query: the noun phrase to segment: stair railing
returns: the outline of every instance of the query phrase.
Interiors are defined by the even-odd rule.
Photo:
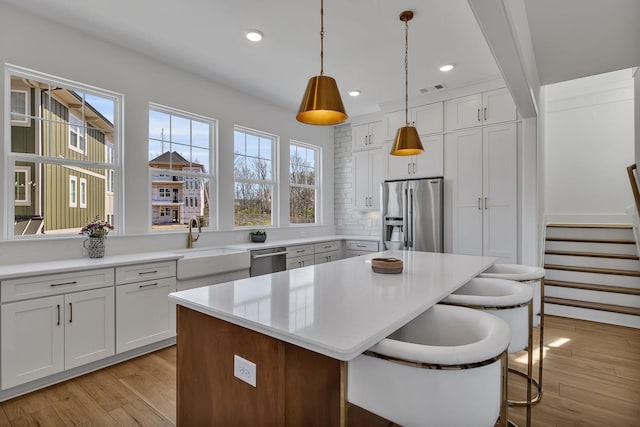
[[[638,215],[640,218],[640,192],[638,188],[638,184],[634,172],[637,168],[637,166],[634,162],[634,164],[627,167],[627,171],[635,201],[635,203]]]

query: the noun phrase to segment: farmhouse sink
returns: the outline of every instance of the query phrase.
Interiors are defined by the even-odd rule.
[[[177,279],[182,280],[213,275],[250,268],[250,252],[244,250],[225,248],[200,248],[196,249],[187,249],[172,252],[184,257],[177,260]]]

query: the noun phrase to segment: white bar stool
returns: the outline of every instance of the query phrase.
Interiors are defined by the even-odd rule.
[[[539,345],[538,378],[532,378],[533,384],[537,389],[537,393],[532,399],[532,404],[536,404],[541,400],[543,391],[543,384],[542,380],[543,370],[544,342],[544,284],[545,270],[539,267],[517,264],[495,264],[477,277],[490,278],[496,278],[516,281],[528,284],[534,288],[534,308],[537,315],[539,315],[539,319],[534,316],[534,326],[539,326]],[[520,406],[524,406],[526,401],[514,401],[511,405]]]
[[[461,307],[437,305],[422,314],[394,333],[348,363],[348,401],[388,420],[406,427],[427,425],[461,427],[474,426],[493,427],[498,417],[506,427],[506,377],[507,349],[511,336],[509,326],[499,318],[482,312]]]
[[[481,310],[499,317],[509,324],[511,331],[511,338],[508,348],[508,353],[514,353],[527,349],[528,358],[527,379],[531,377],[533,369],[532,364],[532,345],[533,335],[532,331],[533,313],[532,303],[533,299],[533,291],[531,287],[514,281],[500,279],[480,278],[474,278],[443,300],[441,304],[451,304]],[[527,399],[525,403],[527,407],[527,426],[531,426],[531,392],[532,382],[530,378],[527,382]],[[520,372],[511,368],[507,369],[513,372]],[[513,402],[508,400],[509,405]]]

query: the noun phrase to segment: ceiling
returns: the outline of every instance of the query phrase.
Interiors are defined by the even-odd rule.
[[[320,2],[316,0],[186,0],[167,2],[116,0],[0,0],[46,18],[258,97],[296,112],[308,80],[320,72]],[[414,10],[415,17],[409,24],[409,97],[421,97],[420,89],[444,83],[449,89],[500,77],[500,71],[466,0],[325,0],[325,40],[324,71],[337,80],[347,112],[352,117],[379,111],[381,105],[401,101],[404,96],[404,26],[398,15],[404,10]],[[545,84],[640,65],[640,23],[640,0],[500,0],[508,2],[524,2],[540,83]],[[259,28],[264,34],[264,40],[257,44],[246,41],[244,31]],[[453,71],[444,74],[437,67],[449,63],[457,64]],[[346,94],[351,89],[359,89],[363,93],[355,99]]]

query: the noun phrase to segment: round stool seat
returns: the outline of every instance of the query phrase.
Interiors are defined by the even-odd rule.
[[[539,280],[545,276],[545,270],[540,267],[517,264],[494,264],[494,265],[479,275],[479,277],[492,278],[498,278],[517,281],[522,281]]]
[[[503,382],[502,375],[504,353],[510,341],[510,331],[508,325],[500,319],[480,311],[461,307],[437,305],[422,314],[363,354],[348,362],[348,401],[403,426],[421,426],[428,425],[441,426],[493,426],[500,414]]]
[[[531,287],[511,280],[484,278],[474,278],[443,300],[443,303],[482,309],[505,320],[511,328],[511,340],[508,351],[512,353],[522,350],[528,346],[529,328],[528,304],[533,300],[533,291]]]

